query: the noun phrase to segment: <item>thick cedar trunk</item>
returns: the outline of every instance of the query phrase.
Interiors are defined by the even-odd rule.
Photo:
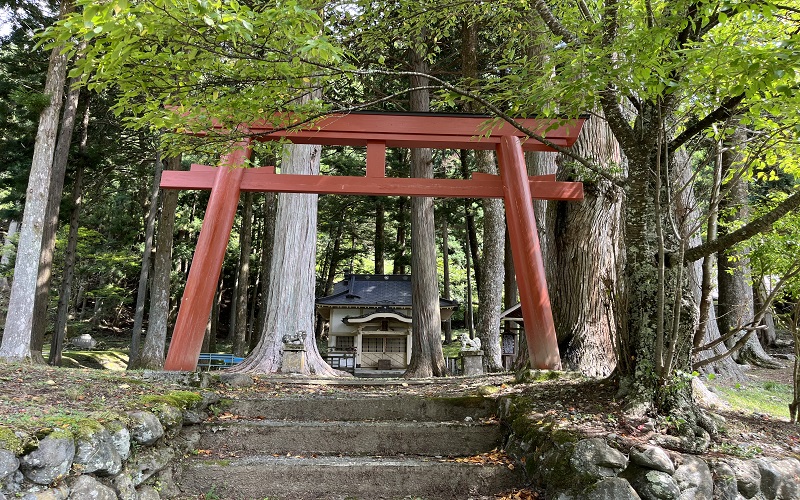
[[[443,298],[447,299],[451,299],[451,293],[449,253],[449,233],[448,220],[445,215],[442,219],[442,249],[443,271]],[[452,334],[452,323],[450,318],[442,323],[443,325],[444,341],[447,345],[453,341]]]
[[[161,160],[160,153],[156,151],[156,159],[154,163],[154,173],[149,202],[149,209],[145,224],[145,242],[141,265],[135,309],[134,324],[132,329],[131,344],[129,358],[129,368],[137,365],[145,307],[147,296],[147,288],[152,261],[153,240],[155,229],[155,221],[158,210],[159,187],[163,166]]]
[[[487,372],[494,372],[503,370],[500,337],[500,315],[502,311],[502,299],[504,278],[505,234],[505,214],[503,201],[499,199],[483,199],[482,204],[484,216],[483,221],[483,245],[480,260],[477,255],[477,238],[473,238],[474,231],[469,231],[470,249],[475,251],[472,256],[475,266],[475,279],[479,306],[477,318],[476,333],[481,342],[484,353],[484,367]],[[473,22],[465,22],[462,26],[462,73],[465,78],[473,79],[478,77],[477,42],[477,25]],[[494,175],[498,174],[493,154],[488,151],[474,151],[475,167],[478,172]],[[466,167],[464,160],[464,151],[462,151],[462,169]],[[475,111],[469,103],[465,111]],[[467,224],[474,226],[468,215]],[[470,313],[470,323],[474,319]]]
[[[61,121],[53,162],[42,236],[42,246],[39,262],[39,267],[33,319],[31,348],[33,352],[41,354],[49,317],[48,310],[52,277],[52,269],[58,226],[60,206],[63,192],[65,176],[77,113],[80,94],[80,89],[72,86],[78,81],[71,79],[69,83],[70,90],[67,96]]]
[[[82,208],[83,178],[85,160],[88,144],[88,130],[90,114],[89,100],[87,99],[83,114],[80,147],[80,160],[77,165],[72,194],[72,208],[70,216],[69,231],[64,260],[64,267],[53,333],[53,338],[48,361],[50,365],[56,366],[60,365],[62,352],[66,334],[69,306],[71,296],[72,282],[74,278],[80,213]]]
[[[547,276],[562,359],[565,368],[579,371],[587,375],[604,377],[611,373],[616,365],[614,336],[617,330],[614,312],[615,306],[613,297],[618,295],[616,288],[622,256],[621,239],[621,192],[608,181],[600,179],[584,183],[585,197],[582,203],[551,202],[546,215]],[[603,120],[592,117],[585,124],[573,151],[585,157],[594,158],[597,163],[606,168],[621,164],[621,152]],[[560,180],[573,180],[572,174],[563,170],[559,174]]]
[[[411,203],[412,253],[412,349],[411,359],[405,377],[420,377],[445,376],[446,372],[441,343],[441,317],[439,303],[434,212],[433,198],[413,197]],[[419,149],[411,149],[411,177],[426,178],[433,178],[433,168],[431,150]],[[430,96],[427,88],[411,91],[410,106],[412,111],[425,112],[430,110]],[[422,73],[427,73],[428,67],[423,55],[412,51],[411,56],[413,70]],[[427,85],[427,78],[411,76],[411,88],[423,87]]]
[[[483,274],[478,281],[481,285],[478,289],[478,297],[479,305],[477,323],[477,334],[480,339],[485,353],[484,360],[486,369],[490,372],[503,370],[500,340],[500,315],[502,311],[502,300],[505,266],[504,268],[505,245],[505,213],[502,199],[484,199],[483,204],[483,242],[481,270]],[[487,151],[475,151],[478,172],[497,175],[497,170],[492,153]]]
[[[247,339],[247,316],[250,258],[252,239],[253,197],[253,193],[246,192],[243,199],[242,224],[240,234],[240,253],[236,293],[236,307],[235,312],[236,318],[234,335],[233,352],[236,356],[244,356],[248,348]]]
[[[385,256],[385,209],[383,199],[377,199],[375,207],[375,227],[374,248],[375,254],[374,258],[375,266],[375,274],[380,275],[385,274],[385,268],[384,264]]]
[[[736,345],[745,335],[749,335],[745,344],[732,355],[740,363],[749,363],[769,368],[778,368],[783,366],[771,357],[762,349],[758,336],[753,334],[755,312],[748,250],[736,249],[721,250],[717,255],[718,267],[718,316],[717,320],[720,332],[724,335],[728,332],[737,332],[725,343],[730,347]],[[733,175],[727,186],[727,195],[720,201],[720,214],[731,214],[727,221],[749,221],[748,190],[747,182],[737,175]],[[740,146],[745,140],[743,128],[738,128],[722,155],[723,178],[730,176],[740,165],[741,157]],[[724,235],[727,231],[724,223],[720,228],[720,235]]]
[[[175,189],[163,192],[161,210],[156,239],[156,248],[150,297],[150,304],[147,334],[136,368],[155,369],[162,369],[164,365],[166,340],[168,328],[170,307],[170,275],[172,268],[172,255],[174,224],[178,193]],[[177,157],[168,159],[166,166],[168,170],[180,170],[181,158]]]
[[[63,46],[53,48],[51,53],[44,93],[50,97],[49,105],[40,114],[27,190],[12,287],[9,302],[9,311],[6,319],[0,351],[0,359],[5,359],[9,361],[31,359],[32,328],[39,262],[42,245],[45,214],[53,162],[53,158],[67,68],[67,56],[62,52]],[[61,18],[72,9],[72,3],[64,1],[61,5]]]
[[[267,314],[260,341],[243,363],[230,370],[238,372],[259,373],[272,373],[281,371],[283,352],[283,336],[301,331],[306,333],[305,344],[307,358],[306,373],[318,376],[336,376],[344,374],[333,369],[322,359],[318,351],[314,334],[314,307],[317,204],[318,195],[314,194],[279,194],[275,230],[275,240],[270,275],[269,293],[265,305]],[[281,166],[282,172],[296,174],[319,175],[320,147],[313,145],[286,145]]]
[[[255,330],[256,334],[251,337],[251,342],[250,349],[253,350],[259,341],[262,330],[263,332],[267,312],[266,305],[269,292],[270,277],[275,235],[275,228],[277,205],[277,193],[264,193],[264,240],[261,245],[260,268],[260,278],[261,286],[258,319]]]

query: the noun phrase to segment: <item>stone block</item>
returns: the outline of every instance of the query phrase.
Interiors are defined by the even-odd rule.
[[[462,351],[463,375],[468,376],[484,375],[483,358],[483,351],[466,352]]]
[[[286,374],[297,373],[301,374],[307,372],[307,364],[306,351],[304,347],[296,348],[297,347],[285,344],[284,347],[283,359],[281,368],[281,372]]]

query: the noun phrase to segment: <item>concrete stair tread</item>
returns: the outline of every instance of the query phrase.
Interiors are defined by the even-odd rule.
[[[434,421],[460,421],[467,417],[476,420],[492,416],[494,412],[494,400],[480,396],[450,397],[429,397],[403,396],[359,397],[347,398],[319,395],[306,398],[290,397],[263,398],[232,401],[225,411],[241,417],[250,418],[266,418],[274,420],[300,420],[359,421],[382,420]]]
[[[464,456],[490,450],[500,445],[502,441],[502,430],[498,424],[480,424],[417,422],[314,422],[261,421],[218,426],[206,424],[201,432],[198,447],[205,449],[246,450],[283,454],[287,452],[363,455],[395,455],[399,454]]]
[[[476,465],[421,457],[350,457],[324,456],[310,457],[259,455],[226,459],[214,459],[195,457],[184,460],[179,483],[184,494],[200,494],[211,490],[220,499],[268,498],[273,499],[400,499],[408,497],[436,500],[461,499],[482,495],[489,495],[518,486],[521,480],[520,471],[501,464]]]

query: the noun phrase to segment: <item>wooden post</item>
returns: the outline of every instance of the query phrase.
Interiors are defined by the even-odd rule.
[[[561,368],[559,351],[545,275],[540,246],[523,152],[519,138],[512,136],[504,136],[497,147],[498,159],[503,186],[504,196],[512,254],[518,282],[520,300],[531,364],[532,368],[557,370]]]
[[[235,150],[222,158],[220,168],[216,168],[216,175],[198,241],[193,258],[170,346],[165,363],[165,370],[173,371],[188,370],[195,370],[201,349],[206,326],[212,306],[217,281],[218,281],[238,204],[241,182],[245,170],[244,165],[251,153],[248,141],[237,144]]]

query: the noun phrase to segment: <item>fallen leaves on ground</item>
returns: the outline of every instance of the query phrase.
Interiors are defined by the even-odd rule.
[[[515,467],[512,459],[503,451],[495,448],[495,449],[489,452],[467,457],[461,457],[451,460],[460,463],[466,463],[476,465],[500,465],[505,466],[512,471]]]
[[[538,492],[535,492],[528,489],[524,489],[520,490],[513,491],[498,497],[496,497],[496,500],[537,500],[541,498]]]

